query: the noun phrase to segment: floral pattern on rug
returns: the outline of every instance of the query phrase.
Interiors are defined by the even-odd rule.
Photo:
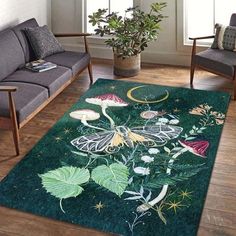
[[[98,185],[113,193],[124,201],[132,201],[136,204],[132,211],[133,221],[125,220],[132,236],[135,231],[135,227],[140,224],[145,224],[145,220],[155,214],[166,226],[168,221],[166,214],[168,211],[175,215],[184,208],[191,208],[191,204],[194,193],[187,188],[183,189],[179,188],[178,184],[188,182],[189,178],[207,170],[205,163],[207,159],[207,152],[211,142],[201,138],[210,126],[223,125],[225,117],[223,113],[216,111],[207,103],[198,105],[189,110],[189,116],[199,116],[198,124],[192,126],[189,131],[178,125],[181,121],[178,115],[164,110],[151,110],[150,104],[161,102],[169,97],[168,90],[165,97],[154,101],[143,100],[131,97],[131,92],[142,86],[130,88],[127,94],[126,102],[115,94],[102,94],[95,97],[84,99],[89,104],[86,109],[75,110],[70,113],[70,118],[78,120],[78,129],[88,128],[88,134],[80,136],[72,140],[70,144],[78,149],[72,152],[80,157],[87,159],[87,163],[83,166],[78,167],[66,166],[38,175],[42,180],[42,184],[46,191],[60,200],[60,207],[63,213],[70,214],[63,209],[62,203],[65,199],[78,196],[86,191],[86,184],[92,181]],[[138,102],[133,107],[144,103],[146,110],[141,109],[135,122],[138,126],[132,127],[132,122],[129,117],[127,122],[122,125],[107,113],[114,107],[124,107],[129,106],[128,99]],[[196,159],[197,163],[188,163],[187,159],[183,164],[177,161],[182,158],[184,153]],[[99,120],[102,115],[107,119],[103,125],[95,126],[92,121]],[[100,202],[93,207],[102,215],[102,209],[107,206]],[[100,113],[90,109],[89,103],[101,107]]]

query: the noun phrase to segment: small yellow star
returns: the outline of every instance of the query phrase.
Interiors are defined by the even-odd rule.
[[[64,133],[66,134],[70,133],[71,129],[67,128],[64,128]]]
[[[60,142],[62,139],[62,138],[58,136],[59,137],[55,137],[56,142]]]
[[[177,108],[176,108],[172,111],[175,113],[177,113],[181,111]]]
[[[186,198],[192,199],[191,198],[191,193],[193,192],[188,192],[187,189],[185,191],[181,191],[180,193],[180,197],[181,195],[183,199]]]
[[[176,215],[176,211],[177,209],[183,207],[181,206],[185,206],[181,204],[181,201],[177,202],[175,202],[175,199],[172,203],[171,200],[168,204],[167,202],[166,205],[169,205],[168,211],[169,209],[173,209]]]
[[[98,210],[98,211],[100,214],[100,210],[105,207],[105,205],[101,203],[101,201],[93,207],[97,210]]]

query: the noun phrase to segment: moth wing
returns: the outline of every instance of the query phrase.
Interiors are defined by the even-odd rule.
[[[113,138],[112,139],[111,143],[110,144],[111,147],[116,147],[120,145],[123,146],[124,144],[124,140],[122,136],[120,134],[116,133],[115,133]]]
[[[144,137],[144,136],[131,131],[128,135],[130,139],[134,142],[145,142],[150,140],[146,140],[148,139]]]
[[[161,145],[172,139],[173,139],[177,138],[182,131],[184,129],[181,127],[163,124],[159,124],[157,125],[150,126],[136,127],[132,128],[131,131],[144,137],[149,140],[152,140]]]
[[[79,150],[85,152],[94,152],[92,153],[103,152],[111,143],[111,142],[115,135],[115,132],[113,131],[104,131],[106,132],[101,132],[90,135],[85,135],[77,138],[71,141],[71,144],[77,148]]]

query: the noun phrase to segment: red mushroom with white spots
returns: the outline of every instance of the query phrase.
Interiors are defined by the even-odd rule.
[[[128,103],[127,103],[120,98],[114,94],[104,94],[91,98],[86,98],[86,100],[85,101],[91,104],[97,105],[101,106],[103,115],[108,118],[109,122],[110,120],[110,125],[111,129],[114,129],[115,124],[112,118],[106,113],[106,109],[109,107],[123,107],[128,106]]]

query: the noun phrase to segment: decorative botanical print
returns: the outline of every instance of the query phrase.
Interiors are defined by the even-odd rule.
[[[203,97],[208,92],[140,84],[115,81],[99,80],[86,94],[81,101],[70,110],[52,130],[48,137],[41,141],[29,155],[33,158],[42,158],[47,164],[34,171],[34,177],[38,183],[38,188],[46,201],[53,202],[54,210],[46,215],[115,233],[127,235],[192,235],[196,233],[216,152],[220,134],[225,118],[226,106],[229,99],[228,95],[224,93],[210,93]],[[55,160],[55,163],[49,163],[46,159]],[[45,145],[50,142],[50,146]]]

